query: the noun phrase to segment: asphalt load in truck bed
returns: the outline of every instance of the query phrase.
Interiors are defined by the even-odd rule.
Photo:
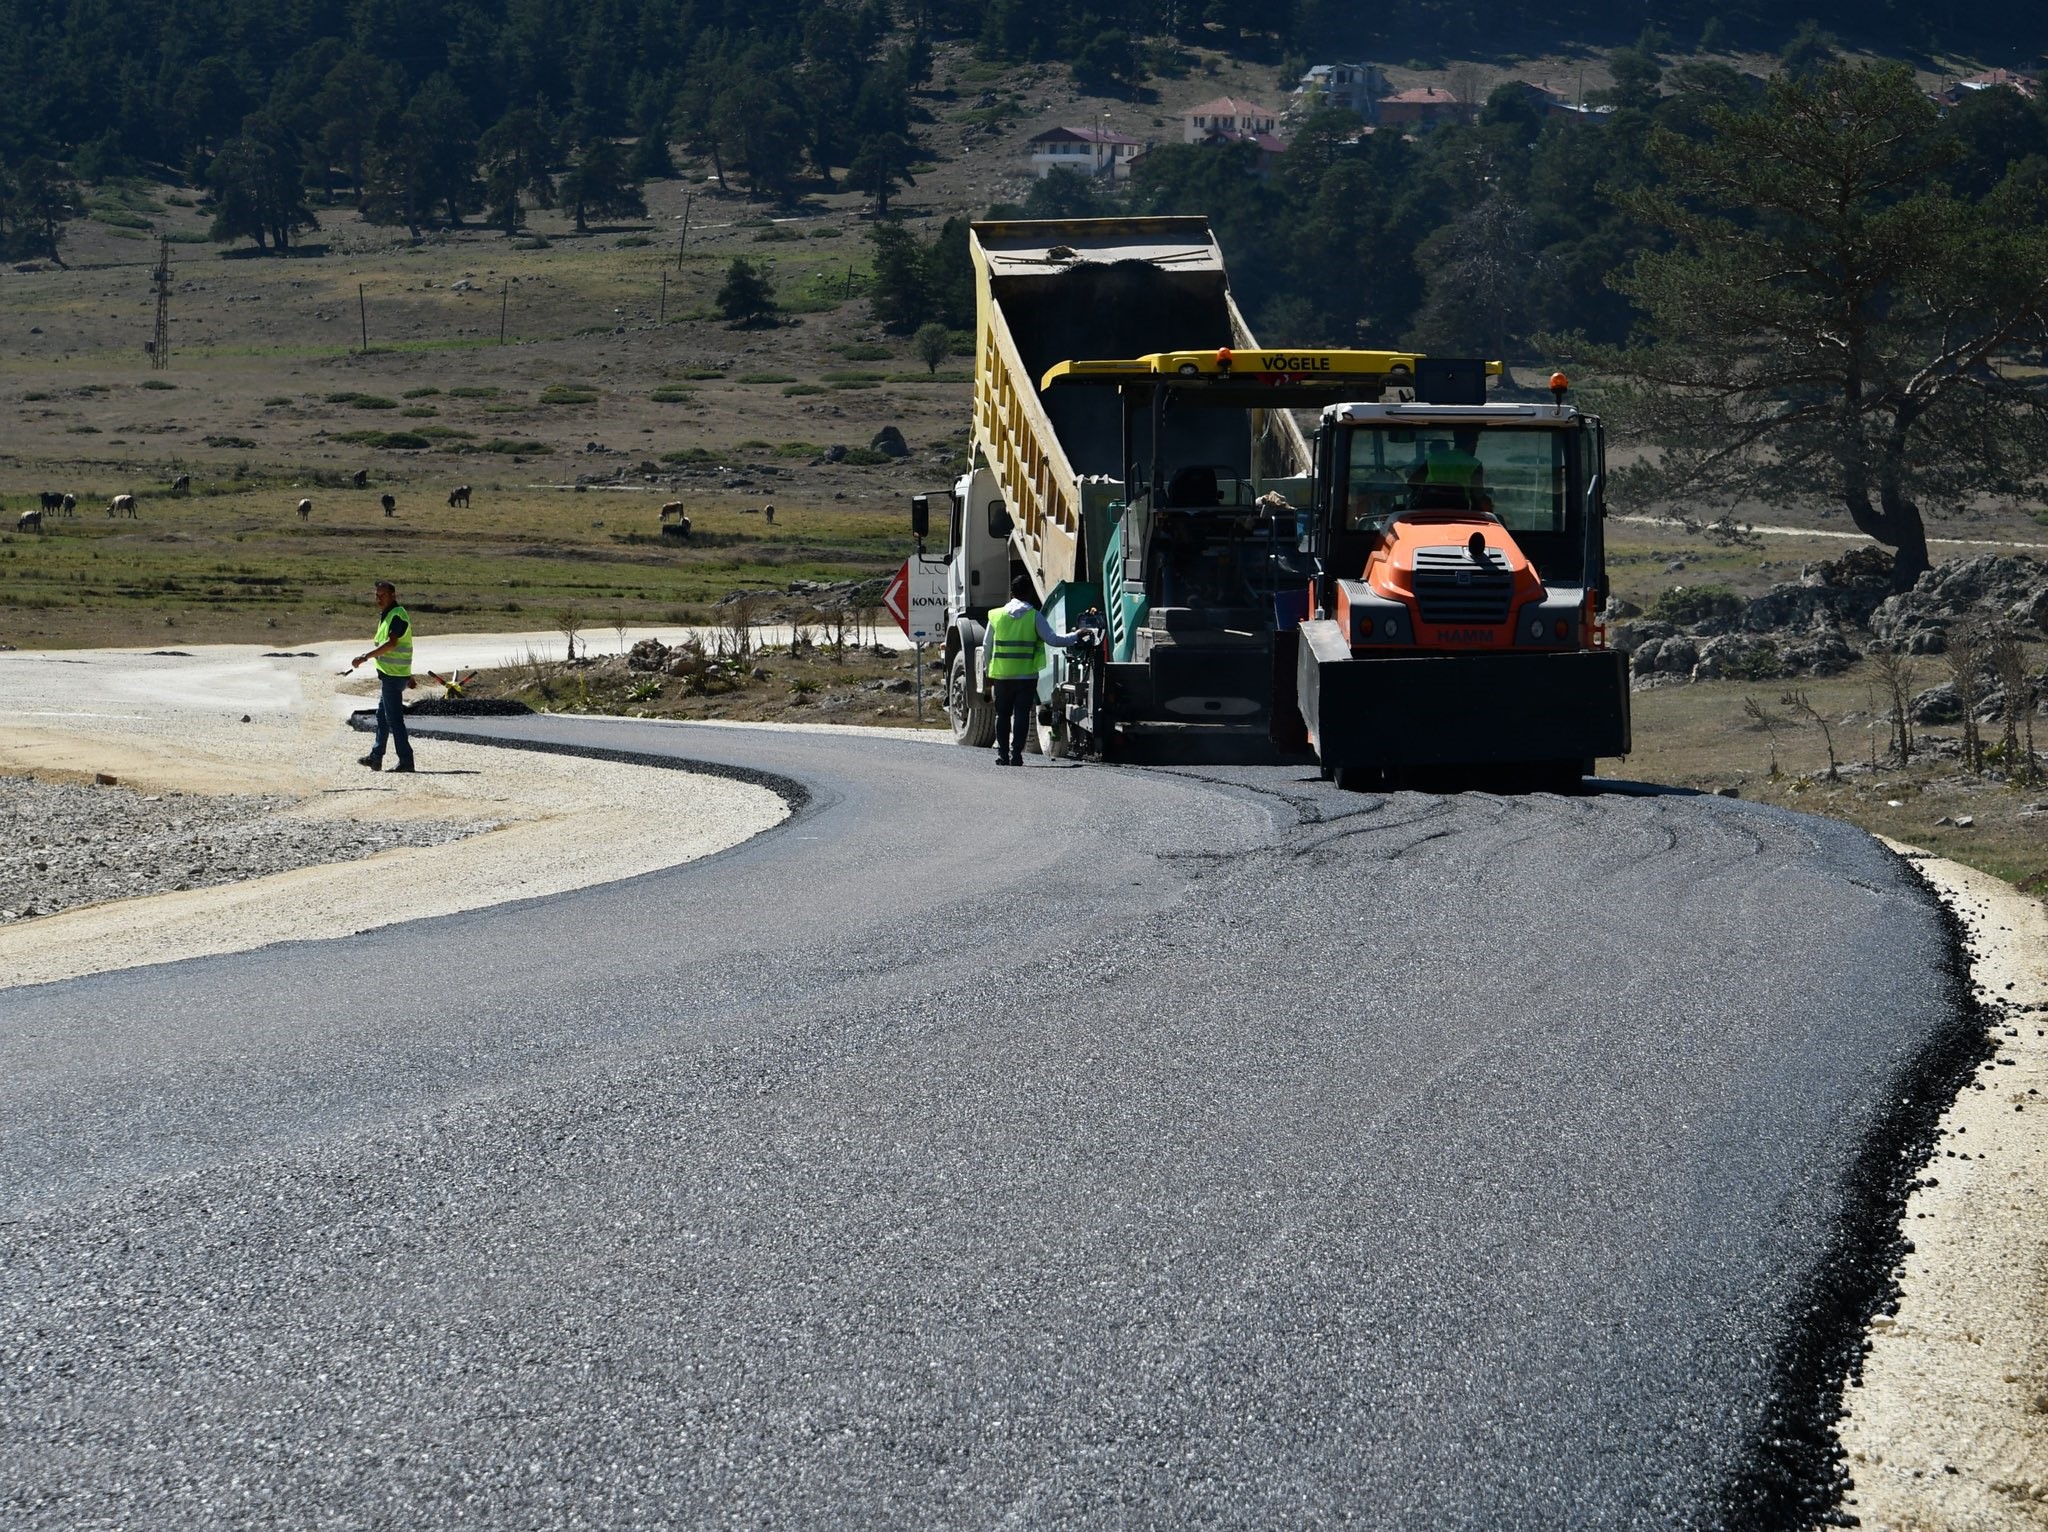
[[[1823,1413],[1898,1252],[1893,1219],[1923,1135],[1982,1035],[1956,998],[1941,913],[1900,861],[1848,827],[1712,797],[1343,795],[1303,770],[998,769],[978,754],[904,743],[556,718],[433,724],[440,732],[707,761],[803,783],[803,807],[779,829],[704,863],[524,905],[9,995],[17,1066],[0,1086],[10,1239],[0,1251],[0,1416],[18,1525],[483,1518],[495,1525],[1243,1525],[1735,1527],[1802,1523],[1836,1495]]]

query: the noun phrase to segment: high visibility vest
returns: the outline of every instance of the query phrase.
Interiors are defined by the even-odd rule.
[[[989,619],[990,651],[986,674],[990,680],[1018,679],[1038,676],[1045,663],[1045,645],[1037,631],[1037,614],[1029,608],[1013,616],[1007,609],[994,612]]]
[[[1482,466],[1477,457],[1458,449],[1432,456],[1426,460],[1425,483],[1454,485],[1469,489],[1474,485]]]
[[[394,619],[403,619],[406,623],[406,630],[389,652],[376,656],[376,667],[380,674],[391,676],[411,676],[413,656],[413,631],[406,609],[395,604],[382,614],[376,631],[373,647],[380,647],[390,639],[389,630]]]

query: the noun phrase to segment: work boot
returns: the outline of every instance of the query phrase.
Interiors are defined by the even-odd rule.
[[[393,769],[394,773],[413,773],[415,769],[414,763],[410,761],[404,761],[395,765]]]
[[[374,771],[382,771],[381,757],[373,753],[360,757],[358,763]]]

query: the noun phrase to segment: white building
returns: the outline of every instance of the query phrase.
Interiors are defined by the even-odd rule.
[[[1030,160],[1035,176],[1041,179],[1058,169],[1127,180],[1131,162],[1143,148],[1141,141],[1102,128],[1060,126],[1039,133],[1029,140]]]
[[[1321,106],[1352,111],[1369,124],[1377,121],[1376,102],[1391,89],[1384,72],[1374,65],[1337,63],[1312,66],[1302,77],[1294,92],[1305,107],[1310,97],[1320,98]]]
[[[1208,141],[1258,138],[1262,135],[1272,136],[1277,130],[1278,113],[1260,104],[1231,97],[1222,97],[1203,103],[1184,116],[1184,142],[1191,144]]]

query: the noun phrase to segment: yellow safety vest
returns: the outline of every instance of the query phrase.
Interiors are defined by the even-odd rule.
[[[1014,616],[1005,609],[992,614],[989,621],[990,654],[987,669],[989,680],[1019,679],[1037,676],[1045,664],[1045,644],[1037,632],[1037,612],[1028,609]]]
[[[376,631],[373,647],[380,647],[390,639],[389,629],[394,618],[406,621],[406,630],[392,650],[376,657],[376,667],[380,674],[390,676],[411,676],[413,656],[413,630],[408,613],[403,606],[395,604],[382,614]]]

